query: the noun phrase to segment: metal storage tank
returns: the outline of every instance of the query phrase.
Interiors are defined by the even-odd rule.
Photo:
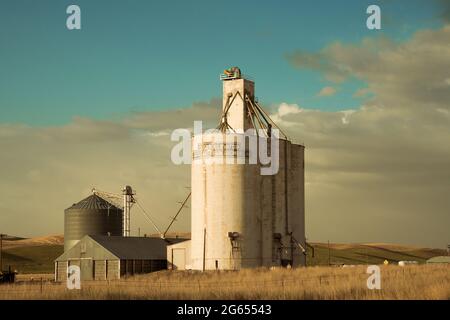
[[[122,236],[123,220],[123,209],[118,207],[94,193],[94,194],[84,199],[65,210],[64,229],[64,250],[66,251],[72,247],[82,239],[86,235],[99,235]]]
[[[243,156],[235,152],[233,164],[213,162],[216,158],[224,157],[225,148],[229,148],[228,142],[224,145],[229,131],[225,130],[221,133],[194,135],[192,143],[193,159],[191,169],[192,207],[191,218],[192,237],[191,244],[191,261],[193,269],[206,270],[216,269],[227,270],[265,266],[276,266],[283,265],[300,266],[305,264],[304,248],[306,248],[304,218],[304,146],[291,143],[286,139],[279,139],[279,172],[274,175],[260,175],[261,164],[249,164],[249,151],[246,144],[244,163],[236,161]],[[234,134],[256,127],[252,124],[257,120],[251,118],[249,109],[256,109],[254,98],[254,82],[243,78],[224,79],[223,86],[223,101],[222,122],[226,128],[231,128]]]

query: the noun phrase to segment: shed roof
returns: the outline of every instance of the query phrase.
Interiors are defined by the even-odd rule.
[[[165,239],[159,238],[137,237],[107,236],[96,235],[91,236],[91,238],[107,250],[109,251],[120,259],[152,260],[167,260],[167,255],[166,246],[178,242],[184,241],[187,239]]]
[[[101,197],[96,194],[93,194],[88,197],[84,199],[79,202],[74,204],[66,210],[73,209],[84,209],[89,210],[93,209],[96,210],[107,209],[118,210],[122,210],[122,208],[118,208],[117,206]]]

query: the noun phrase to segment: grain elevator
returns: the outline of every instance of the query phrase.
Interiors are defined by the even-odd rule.
[[[192,190],[191,215],[190,268],[198,270],[238,270],[244,268],[283,266],[304,266],[306,261],[305,224],[304,170],[304,146],[292,143],[282,132],[260,105],[255,96],[255,82],[242,75],[239,68],[235,67],[225,71],[221,78],[223,85],[223,103],[218,130],[212,133],[193,134],[192,145],[191,185]],[[261,153],[257,153],[257,164],[250,160],[255,154],[251,147],[250,141],[256,142],[258,152],[265,146],[267,153],[278,162],[273,174],[262,173],[269,165],[259,160]],[[271,143],[277,141],[277,148]],[[244,145],[235,141],[245,141]]]

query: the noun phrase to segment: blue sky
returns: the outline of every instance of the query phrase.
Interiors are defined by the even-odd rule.
[[[399,41],[405,41],[418,29],[439,27],[439,8],[437,2],[388,0],[306,1],[135,1],[98,0],[94,1],[74,0],[70,1],[50,0],[31,1],[17,0],[2,0],[0,4],[0,123],[25,123],[31,125],[60,125],[70,122],[74,116],[109,118],[135,111],[188,107],[195,101],[206,101],[221,95],[221,84],[218,79],[220,72],[226,67],[236,65],[256,80],[256,94],[265,105],[286,102],[323,110],[337,110],[357,107],[363,101],[351,97],[356,90],[364,87],[365,83],[355,79],[339,85],[339,92],[331,97],[316,97],[321,88],[331,85],[319,72],[294,69],[285,58],[286,54],[298,50],[314,52],[334,42],[354,43],[365,37],[385,35]],[[383,31],[369,31],[365,26],[367,15],[365,11],[369,4],[381,5]],[[66,9],[69,4],[80,5],[82,13],[82,31],[70,31],[66,29]]]

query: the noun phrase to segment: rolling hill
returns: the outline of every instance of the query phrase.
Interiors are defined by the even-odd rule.
[[[329,249],[327,244],[321,243],[311,243],[314,248],[314,258],[312,255],[312,250],[308,250],[307,265],[335,265],[374,264],[382,264],[386,259],[390,263],[396,264],[400,261],[416,261],[419,263],[425,263],[427,259],[432,257],[446,254],[446,250],[426,248],[394,244],[380,243],[354,244],[330,244]]]
[[[381,264],[386,260],[395,264],[403,260],[412,260],[422,263],[433,256],[446,255],[446,250],[382,243],[346,244],[331,243],[328,249],[327,243],[311,243],[314,249],[314,257],[312,249],[308,250],[307,262],[308,266],[328,265],[329,263],[333,265],[377,264]],[[9,266],[20,273],[54,273],[54,260],[63,253],[63,235],[48,236],[28,239],[14,237],[3,241],[3,268],[6,270]],[[188,234],[181,234],[186,237]]]
[[[3,251],[2,255],[3,261],[3,269],[7,270],[10,265],[12,270],[16,270],[20,273],[54,273],[54,260],[63,253],[63,236],[58,235],[56,236],[50,236],[27,239],[16,237],[11,237],[7,240],[3,240]]]

